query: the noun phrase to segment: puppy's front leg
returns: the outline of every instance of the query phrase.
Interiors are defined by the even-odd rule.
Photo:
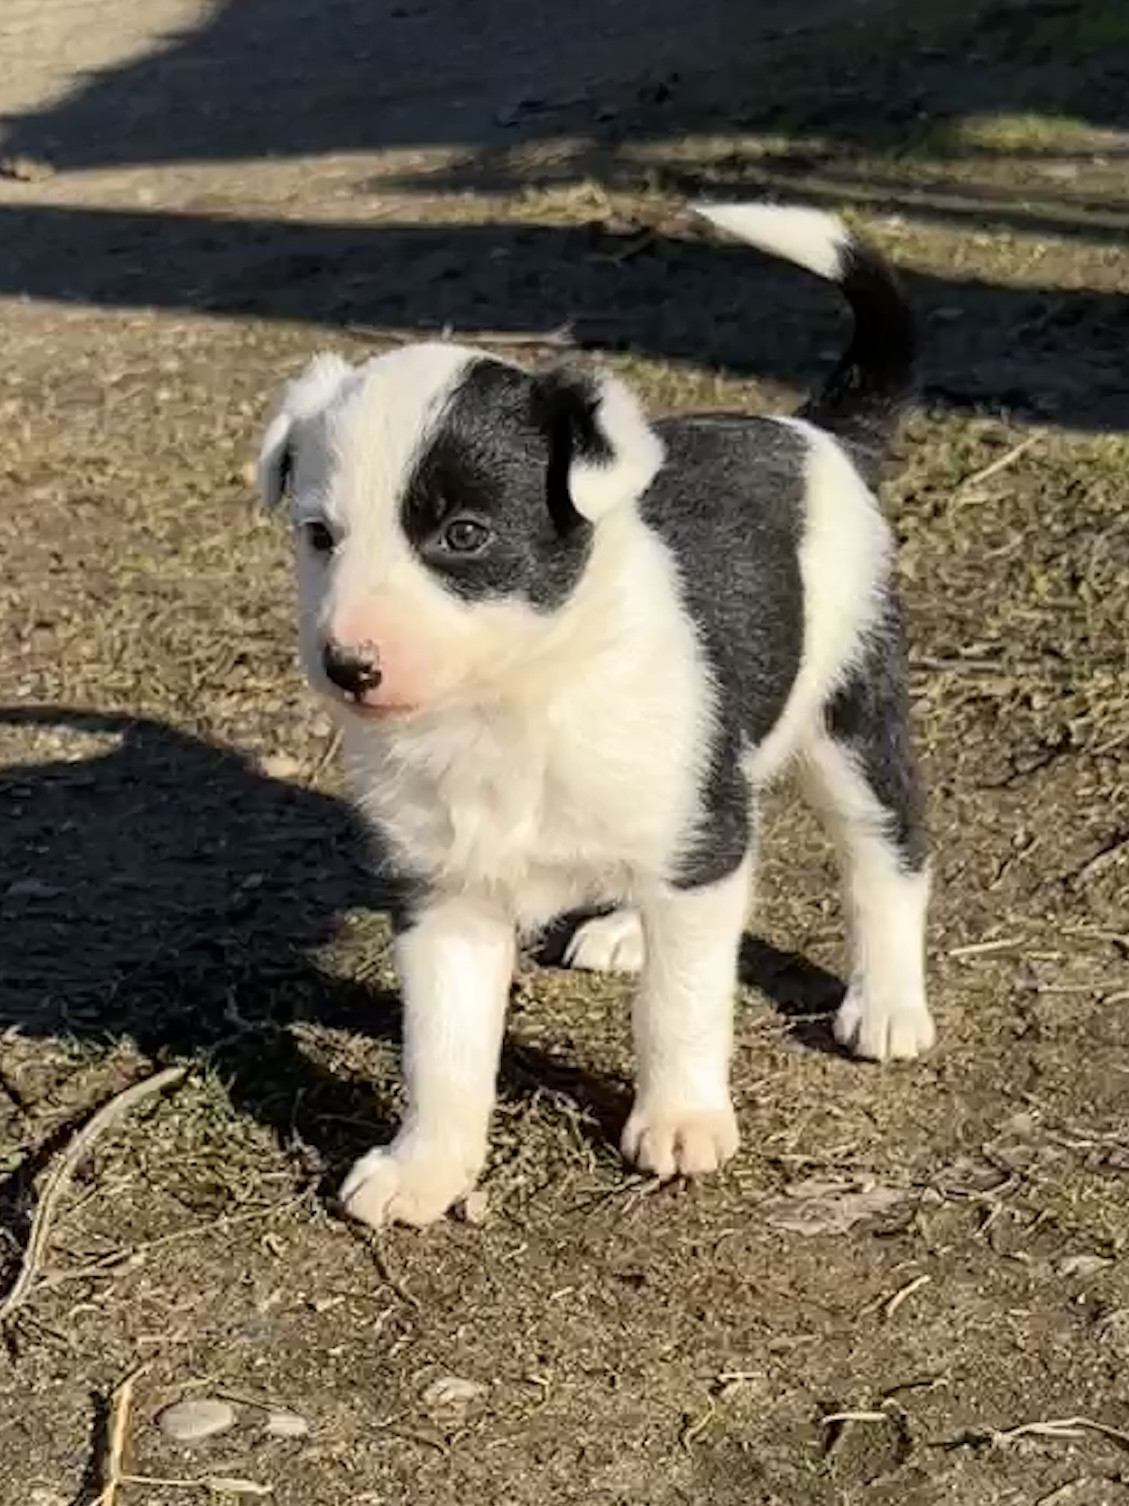
[[[684,890],[664,886],[642,902],[645,961],[633,1015],[638,1077],[636,1099],[621,1142],[624,1154],[643,1169],[664,1178],[713,1172],[735,1152],[739,1138],[729,1092],[729,1064],[738,951],[747,910],[750,865],[747,859],[732,875],[707,886]]]
[[[502,910],[469,897],[434,899],[397,939],[396,956],[404,1007],[403,1043],[408,1109],[400,1131],[390,1146],[375,1148],[357,1161],[342,1187],[341,1199],[352,1216],[375,1227],[394,1221],[420,1226],[433,1222],[473,1186],[485,1160],[507,1000],[515,959],[515,933],[512,921]]]

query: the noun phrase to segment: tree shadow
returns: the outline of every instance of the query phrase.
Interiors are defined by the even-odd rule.
[[[1058,128],[1101,129],[1106,153],[1129,151],[1129,18],[1118,0],[969,0],[904,7],[887,0],[700,0],[579,0],[579,9],[526,0],[324,0],[222,0],[199,27],[159,40],[150,51],[85,77],[60,101],[7,120],[3,150],[75,168],[400,150],[379,183],[337,171],[340,194],[514,190],[556,182],[638,187],[657,180],[685,195],[774,193],[839,207],[853,203],[979,231],[986,227],[1095,242],[1121,240],[1129,227],[1129,194],[1076,194],[1059,181],[1015,182],[1024,162],[1053,158],[1058,173],[1097,148]],[[372,325],[393,336],[474,329],[519,334],[573,320],[582,346],[718,365],[731,373],[809,383],[816,355],[835,339],[827,294],[743,251],[682,232],[639,238],[635,226],[611,223],[597,200],[586,222],[569,228],[524,224],[306,223],[235,213],[99,210],[9,203],[0,207],[0,293],[123,308],[158,307],[333,326]],[[1097,431],[1129,427],[1123,370],[1129,303],[1118,289],[999,284],[957,274],[906,277],[929,325],[927,395],[939,403]],[[946,185],[917,171],[925,163],[1008,164],[1007,179]],[[994,145],[966,128],[978,112],[1016,112],[1026,124]],[[445,159],[415,166],[416,148],[444,148]]]
[[[319,155],[391,148],[449,147],[485,168],[504,165],[514,145],[567,139],[581,143],[578,168],[593,167],[603,149],[680,139],[693,130],[769,130],[819,138],[845,149],[913,146],[938,157],[974,154],[984,149],[959,124],[971,114],[1000,111],[1076,120],[1113,131],[1129,122],[1129,23],[1118,0],[925,0],[910,9],[894,0],[697,0],[579,0],[567,8],[540,0],[319,0],[220,0],[199,26],[156,39],[151,50],[86,75],[67,96],[6,122],[5,150],[47,159],[58,168]],[[512,180],[512,166],[482,182]]]
[[[123,308],[191,308],[232,317],[304,321],[392,338],[485,331],[503,348],[506,338],[571,324],[578,347],[631,353],[808,387],[842,339],[842,311],[825,287],[746,248],[714,241],[690,228],[639,244],[636,233],[596,221],[576,227],[500,224],[446,226],[302,224],[112,210],[0,206],[0,236],[8,251],[0,266],[0,293]],[[1129,428],[1129,400],[1124,381],[1124,351],[1129,330],[1129,300],[1119,293],[1049,286],[1003,287],[981,281],[907,273],[904,281],[927,322],[925,396],[960,409],[1004,408],[1012,417],[1092,430]]]
[[[393,888],[375,881],[348,809],[331,796],[266,776],[240,754],[144,718],[48,707],[0,708],[0,725],[65,733],[64,751],[55,761],[8,766],[0,776],[5,872],[13,876],[0,894],[0,1030],[94,1042],[124,1038],[153,1060],[188,1057],[208,1061],[225,1084],[235,1107],[271,1128],[283,1144],[297,1137],[317,1150],[328,1170],[327,1191],[353,1156],[393,1131],[388,1085],[315,1060],[292,1027],[305,1023],[399,1044],[399,999],[383,986],[336,975],[320,956],[352,913],[387,909],[396,898]],[[510,1032],[499,1077],[501,1094],[524,1098],[549,1088],[574,1098],[608,1140],[616,1140],[628,1107],[625,1084],[568,1064]],[[760,942],[748,942],[745,975],[789,1011],[797,1002],[796,980],[820,972]],[[54,1139],[4,1187],[1,1199],[17,1224],[27,1180],[58,1147]],[[76,739],[94,739],[91,756],[69,756]]]

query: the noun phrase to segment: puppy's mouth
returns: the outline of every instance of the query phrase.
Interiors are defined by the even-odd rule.
[[[419,709],[416,705],[387,699],[379,700],[364,693],[343,692],[331,686],[322,686],[322,691],[329,699],[352,715],[365,720],[381,720],[409,715]]]

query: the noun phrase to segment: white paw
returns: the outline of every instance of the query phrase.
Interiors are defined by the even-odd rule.
[[[422,1227],[439,1220],[454,1203],[472,1189],[479,1169],[459,1157],[394,1142],[391,1146],[375,1148],[357,1160],[341,1187],[340,1200],[349,1216],[374,1228],[395,1222]]]
[[[638,973],[643,968],[644,944],[642,923],[637,912],[627,909],[619,909],[608,914],[594,917],[580,924],[571,937],[564,955],[565,965],[579,970],[609,972]]]
[[[836,1041],[861,1058],[883,1061],[915,1058],[933,1046],[936,1036],[935,1027],[924,998],[886,999],[870,997],[858,985],[852,985],[836,1015],[833,1028]]]
[[[736,1152],[740,1141],[733,1108],[728,1104],[722,1109],[682,1108],[657,1101],[650,1105],[637,1104],[633,1109],[622,1136],[621,1147],[624,1155],[641,1169],[665,1180],[678,1175],[691,1177],[714,1172]]]

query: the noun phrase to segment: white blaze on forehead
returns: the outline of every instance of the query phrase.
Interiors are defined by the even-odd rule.
[[[455,345],[434,343],[403,348],[368,362],[343,387],[324,415],[331,511],[347,531],[385,529],[397,518],[407,483],[442,420],[443,411],[471,363],[479,359],[478,353]]]

